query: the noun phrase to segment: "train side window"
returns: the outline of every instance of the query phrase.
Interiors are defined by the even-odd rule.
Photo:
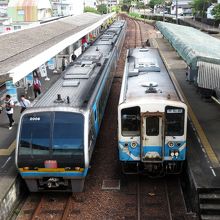
[[[94,119],[95,121],[94,114],[91,113],[90,115],[89,128],[89,147],[91,147],[91,143],[92,145],[94,138],[95,140],[95,123]]]
[[[125,136],[139,136],[140,134],[140,108],[138,107],[134,107],[130,108],[122,109],[121,113],[121,117],[122,135]]]
[[[95,109],[94,114],[95,122],[97,119],[97,111]]]
[[[152,117],[147,117],[146,120],[146,135],[149,136],[158,136],[159,134],[159,118],[156,116],[150,116]]]

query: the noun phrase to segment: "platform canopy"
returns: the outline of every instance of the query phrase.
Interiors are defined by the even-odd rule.
[[[67,47],[73,44],[87,34],[99,27],[104,23],[110,18],[116,14],[114,13],[103,15],[99,15],[91,13],[85,13],[81,15],[72,16],[61,19],[35,27],[6,34],[0,35],[0,76],[7,75],[9,74],[13,81],[15,83],[23,78],[40,66],[62,51]]]
[[[202,61],[206,63],[211,63],[220,65],[220,40],[215,38],[192,27],[182,26],[170,23],[162,22],[156,22],[156,25],[162,34],[170,43],[176,50],[178,53],[192,69],[197,69],[198,61]]]

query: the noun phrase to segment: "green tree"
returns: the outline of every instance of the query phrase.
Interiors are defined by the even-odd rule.
[[[198,17],[204,18],[206,17],[206,13],[207,9],[211,4],[212,0],[193,0],[191,3],[193,14]]]
[[[131,5],[131,0],[123,0],[121,1],[120,2],[122,12],[123,11],[129,12]]]
[[[122,3],[129,6],[129,4],[130,6],[132,1],[130,0],[123,0]]]
[[[163,5],[164,4],[164,0],[150,0],[149,4],[148,4],[150,8],[152,8],[153,9],[155,5]]]
[[[111,12],[115,12],[118,13],[120,11],[120,7],[117,5],[113,6],[112,6],[111,10],[113,11]]]
[[[139,9],[144,9],[145,7],[144,3],[142,2],[137,2],[136,8],[137,7]]]
[[[97,11],[102,14],[107,14],[107,8],[106,4],[101,4],[97,6]]]
[[[92,7],[87,6],[84,8],[84,12],[90,12],[99,14],[99,13],[96,9]]]
[[[220,4],[217,4],[213,9],[211,12],[211,13],[214,17],[216,21],[220,21]]]

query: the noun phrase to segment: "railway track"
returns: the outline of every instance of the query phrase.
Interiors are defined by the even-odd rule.
[[[23,207],[21,212],[17,219],[33,220],[42,219],[48,219],[65,220],[72,217],[70,216],[75,212],[80,212],[80,210],[76,210],[73,205],[77,203],[74,201],[74,197],[70,194],[31,194],[28,199],[25,206]]]
[[[133,21],[135,25],[136,29],[135,27],[136,31],[136,36],[135,34],[136,38],[135,36],[136,42],[136,47],[143,47],[143,39],[142,32],[141,23],[143,23],[133,19]]]
[[[139,185],[139,192],[136,192],[140,194],[139,197],[140,202],[139,203],[140,209],[139,207],[140,213],[136,216],[140,216],[139,220],[140,219],[165,220],[175,220],[173,219],[183,220],[185,219],[183,213],[186,212],[182,196],[176,196],[181,194],[181,188],[178,182],[178,178],[174,178],[172,182],[173,186],[168,183],[168,179],[149,179],[140,177],[139,182],[136,184]],[[181,216],[177,215],[174,210],[181,210]],[[177,202],[175,206],[172,202],[173,198]],[[171,190],[175,191],[176,195],[173,194]]]
[[[132,175],[134,176],[124,176],[122,183],[123,187],[122,191],[129,197],[133,198],[132,203],[127,203],[127,206],[132,207],[133,211],[131,208],[123,214],[125,219],[150,220],[186,220],[195,219],[197,218],[190,213],[187,213],[182,193],[179,177],[174,177],[151,179],[145,177],[147,176]]]
[[[117,108],[124,68],[125,58],[128,48],[135,47],[140,47],[149,37],[153,35],[155,31],[152,26],[128,18],[124,15],[121,16],[128,21],[128,29],[125,41],[117,67],[100,132],[93,155],[91,169],[86,179],[85,188],[84,193],[74,194],[73,197],[68,194],[47,194],[41,195],[31,194],[23,206],[17,220],[42,219],[58,219],[91,220],[95,219],[99,220],[106,219],[124,219],[129,220],[133,219],[166,220],[187,220],[185,208],[178,178],[156,179],[150,179],[144,176],[122,176],[120,172],[120,165],[118,160],[117,139]],[[109,181],[111,183],[106,190],[105,183]],[[114,188],[115,182],[118,187]]]

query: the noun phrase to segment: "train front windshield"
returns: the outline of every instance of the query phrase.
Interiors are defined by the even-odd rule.
[[[27,166],[30,167],[44,167],[44,160],[55,160],[58,162],[58,166],[61,167],[83,166],[84,164],[84,119],[83,115],[77,113],[63,112],[39,112],[41,113],[27,114],[23,116],[21,123],[21,127],[20,131],[18,155],[18,166],[21,167]]]
[[[174,107],[170,106],[167,106],[165,110],[166,112],[166,135],[169,136],[182,136],[184,133],[184,120],[185,112],[183,108]]]
[[[140,134],[140,108],[138,107],[130,107],[132,108],[128,108],[122,109],[121,114],[122,134],[124,136],[139,136]]]

